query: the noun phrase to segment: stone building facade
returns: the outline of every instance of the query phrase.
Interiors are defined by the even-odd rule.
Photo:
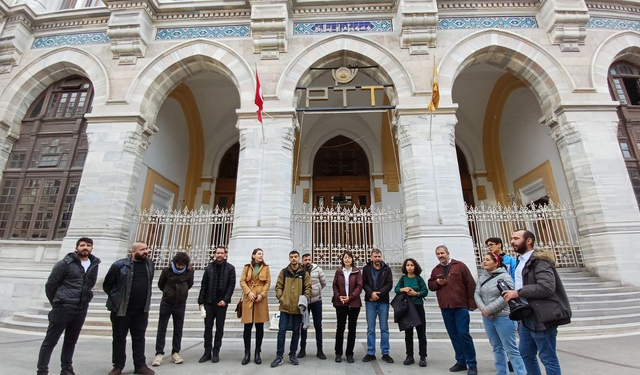
[[[0,275],[9,311],[29,305],[24,296],[40,298],[43,271],[72,248],[78,236],[94,237],[96,254],[103,259],[103,269],[127,253],[134,210],[154,205],[194,209],[235,204],[229,259],[237,265],[247,261],[252,248],[263,247],[268,263],[277,268],[285,264],[292,247],[292,209],[347,193],[362,205],[404,207],[404,255],[433,265],[435,246],[446,243],[455,258],[472,264],[475,258],[464,203],[490,205],[533,202],[542,197],[557,202],[571,202],[575,210],[584,263],[595,274],[627,284],[640,285],[634,271],[640,266],[640,217],[632,184],[640,140],[633,130],[639,105],[640,47],[640,1],[538,0],[504,1],[432,0],[308,1],[300,0],[176,1],[142,0],[67,1],[0,0],[0,199],[0,267],[8,271],[23,263],[23,271]],[[256,119],[256,70],[265,100],[263,125]],[[429,111],[435,65],[440,97],[438,110]],[[342,66],[353,73],[352,81],[342,86],[333,75]],[[43,264],[42,273],[30,275],[29,266]],[[617,136],[621,117],[625,122],[624,134]],[[619,139],[634,151],[625,154]]]

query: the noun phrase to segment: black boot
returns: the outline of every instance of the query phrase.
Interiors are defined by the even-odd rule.
[[[297,353],[297,358],[304,358],[306,355],[306,347],[304,346],[302,346],[298,354]]]
[[[247,365],[250,361],[250,353],[249,351],[245,351],[244,357],[241,363],[243,365]]]
[[[255,364],[259,365],[263,363],[262,362],[260,355],[260,350],[256,350],[254,357],[254,360]]]
[[[220,359],[219,358],[219,349],[214,349],[212,356],[212,363],[218,363]]]
[[[199,359],[199,363],[203,363],[208,361],[211,360],[211,351],[209,350],[205,350],[205,352],[201,358]]]
[[[326,359],[326,355],[323,353],[323,349],[322,346],[318,346],[317,348],[317,352],[316,357],[320,359],[324,360]]]

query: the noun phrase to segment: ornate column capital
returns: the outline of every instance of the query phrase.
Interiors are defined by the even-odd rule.
[[[254,53],[261,53],[261,59],[279,59],[280,52],[287,52],[288,45],[287,36],[287,26],[289,19],[289,2],[284,0],[275,1],[255,0],[251,0],[251,32],[253,39]]]
[[[579,46],[585,44],[585,39],[587,35],[586,28],[590,18],[588,10],[584,0],[544,0],[541,5],[540,10],[540,17],[541,23],[547,30],[551,43],[560,45],[561,52],[580,52]]]
[[[21,7],[15,11],[9,12],[3,29],[0,35],[0,74],[5,73],[9,73],[13,67],[18,65],[24,52],[29,49],[29,45],[32,37],[32,31],[35,15],[28,7]]]
[[[136,65],[137,59],[145,56],[148,43],[153,40],[153,19],[155,15],[155,9],[152,4],[151,0],[104,0],[105,4],[111,13],[109,20],[107,34],[111,42],[111,49],[114,59],[119,59],[119,65]]]
[[[400,0],[401,24],[402,31],[401,36],[401,48],[408,48],[411,54],[428,54],[428,49],[436,47],[436,41],[438,21],[438,12],[437,5],[435,0]]]

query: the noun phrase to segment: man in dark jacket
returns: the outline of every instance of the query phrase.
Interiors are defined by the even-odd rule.
[[[146,366],[145,347],[145,335],[148,323],[149,310],[152,292],[152,284],[154,272],[153,262],[149,258],[149,252],[147,244],[143,242],[135,242],[132,246],[130,256],[113,263],[108,272],[103,283],[103,289],[108,297],[106,306],[111,312],[110,316],[113,334],[112,355],[113,368],[108,375],[120,375],[125,365],[126,359],[126,334],[131,333],[134,367],[134,374],[151,375],[156,373]]]
[[[561,371],[556,349],[557,326],[570,323],[571,311],[569,301],[562,283],[555,269],[553,253],[544,251],[534,251],[535,235],[527,230],[518,230],[512,234],[511,244],[515,252],[519,254],[516,270],[515,290],[503,292],[503,297],[508,301],[515,298],[519,298],[533,309],[534,313],[531,317],[524,320],[520,326],[520,340],[519,349],[529,375],[541,375],[537,355],[543,364],[548,375],[559,375]]]
[[[163,292],[160,306],[158,326],[156,341],[156,355],[152,364],[154,366],[159,366],[163,363],[165,341],[168,322],[170,317],[173,317],[173,332],[171,362],[177,364],[184,363],[179,353],[181,349],[181,344],[188,293],[194,283],[194,271],[188,254],[184,252],[178,252],[174,257],[169,266],[163,269],[158,281],[158,288]]]
[[[224,331],[224,326],[228,305],[231,301],[236,281],[235,267],[226,261],[226,249],[222,246],[217,246],[215,253],[215,260],[208,265],[204,272],[198,299],[199,306],[205,318],[204,346],[205,352],[198,362],[202,363],[210,360],[214,363],[219,362],[219,353],[222,343]],[[216,324],[215,342],[212,347],[212,335],[214,320]]]
[[[61,356],[61,375],[74,375],[72,360],[76,343],[85,320],[89,303],[93,297],[92,289],[96,282],[100,260],[91,254],[93,247],[93,240],[84,236],[76,242],[75,252],[66,255],[63,259],[56,263],[45,285],[46,295],[53,308],[49,314],[49,323],[45,338],[40,350],[37,366],[37,375],[48,375],[48,366],[54,348],[63,332],[65,336]]]
[[[365,293],[367,331],[367,354],[362,358],[363,362],[369,362],[375,360],[376,326],[376,320],[379,319],[381,335],[380,347],[382,355],[382,360],[388,363],[394,363],[393,359],[389,354],[390,350],[389,337],[388,317],[389,313],[389,294],[393,287],[393,281],[392,270],[387,264],[382,261],[382,252],[378,249],[373,249],[371,253],[371,261],[366,264],[363,268],[363,288]]]
[[[473,277],[465,264],[450,258],[449,250],[443,245],[436,247],[436,255],[440,263],[432,271],[428,283],[428,288],[436,292],[439,305],[446,329],[455,351],[456,364],[449,369],[453,373],[468,370],[468,375],[477,375],[477,364],[475,348],[470,332],[470,312],[477,308],[474,297],[476,284]]]

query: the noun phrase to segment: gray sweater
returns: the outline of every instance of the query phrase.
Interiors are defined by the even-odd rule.
[[[476,304],[481,311],[484,310],[494,318],[497,317],[508,316],[510,311],[507,303],[502,297],[497,287],[498,280],[504,280],[511,288],[515,287],[513,281],[506,269],[499,267],[499,268],[490,273],[486,271],[481,274],[476,285],[474,297]],[[483,283],[493,274],[498,274],[487,282]]]

